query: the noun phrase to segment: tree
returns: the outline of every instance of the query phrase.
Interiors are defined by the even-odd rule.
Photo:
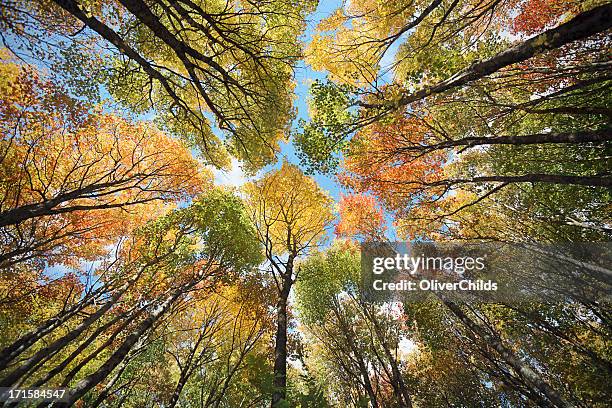
[[[311,340],[312,353],[322,354],[333,363],[332,375],[340,377],[343,381],[336,393],[344,396],[344,403],[359,406],[359,399],[368,400],[371,407],[386,406],[412,407],[415,398],[406,382],[407,375],[399,350],[401,341],[408,339],[407,327],[391,303],[380,305],[367,300],[363,295],[360,280],[360,258],[357,245],[339,241],[326,251],[312,256],[301,265],[303,275],[296,287],[297,304]],[[356,401],[349,390],[358,388],[360,394]]]
[[[211,186],[211,173],[200,166],[183,143],[166,135],[150,123],[131,121],[88,105],[71,97],[56,84],[38,75],[34,68],[5,60],[2,66],[4,84],[0,98],[2,120],[0,148],[0,216],[1,244],[0,267],[6,268],[19,262],[37,260],[49,264],[62,263],[75,265],[82,259],[92,260],[104,254],[108,245],[164,211],[169,202],[190,199]]]
[[[277,407],[286,397],[288,302],[290,292],[299,275],[299,270],[295,270],[296,259],[321,244],[325,237],[326,228],[331,224],[333,217],[330,207],[332,201],[326,193],[320,190],[314,180],[306,176],[295,166],[285,162],[279,169],[266,174],[259,180],[246,185],[247,204],[252,218],[256,226],[259,240],[264,247],[265,253],[278,295],[274,361],[274,384],[275,388],[272,398],[272,406]]]
[[[419,15],[403,4],[377,8],[369,4],[355,6],[360,12],[338,12],[319,30],[332,49],[314,48],[308,53],[315,67],[324,67],[332,73],[341,66],[346,75],[331,75],[327,84],[315,83],[312,88],[313,119],[295,139],[303,161],[312,170],[332,171],[343,156],[340,180],[356,194],[373,194],[393,214],[403,236],[451,237],[518,240],[528,228],[549,240],[552,233],[579,234],[586,239],[602,239],[610,233],[602,204],[607,201],[610,182],[607,159],[599,153],[610,148],[608,80],[598,49],[606,47],[605,31],[609,5],[550,2],[541,15],[530,14],[540,2],[500,2],[475,5],[470,2],[437,3],[423,4]],[[350,81],[359,68],[343,58],[361,47],[384,53],[391,44],[399,45],[391,79],[375,57],[372,81]],[[519,38],[513,43],[495,33],[510,28]],[[482,208],[496,208],[500,217],[481,218]],[[516,26],[508,17],[517,11],[520,16]],[[491,226],[499,220],[508,231]],[[452,26],[453,15],[463,24]],[[552,195],[558,206],[546,202]],[[554,222],[556,232],[545,231]],[[532,19],[521,26],[521,19]],[[531,24],[539,30],[526,28]]]
[[[228,192],[213,190],[201,197],[189,207],[174,211],[159,219],[146,225],[132,245],[122,251],[122,262],[113,262],[101,267],[99,279],[109,282],[101,286],[104,302],[97,303],[91,293],[60,311],[56,319],[61,324],[54,324],[53,319],[4,348],[3,355],[7,358],[4,367],[13,362],[12,367],[3,373],[2,384],[12,385],[33,382],[39,386],[64,372],[63,386],[73,385],[69,400],[73,403],[87,394],[91,389],[105,380],[117,366],[132,357],[159,325],[162,320],[197,293],[204,298],[222,282],[231,282],[261,261],[261,255],[253,227],[239,199]],[[47,363],[48,375],[34,373]],[[86,367],[89,374],[81,379],[76,375]],[[37,341],[45,337],[50,341],[43,346]],[[16,362],[17,357],[27,353],[28,357]],[[112,283],[113,273],[117,279]],[[74,366],[75,359],[80,361]]]
[[[386,229],[384,226],[384,216],[382,208],[378,206],[374,197],[361,194],[354,194],[352,195],[341,195],[338,206],[339,220],[334,232],[338,237],[348,237],[363,236],[365,240],[374,240],[378,237],[384,237]]]
[[[410,115],[423,109],[421,105],[440,95],[448,95],[460,90],[464,87],[477,85],[479,81],[502,78],[518,64],[531,61],[549,51],[561,48],[570,49],[577,44],[584,46],[588,38],[601,39],[601,33],[608,28],[610,5],[604,5],[585,11],[568,21],[524,41],[508,46],[506,41],[499,38],[492,30],[504,28],[503,23],[513,11],[512,2],[492,2],[473,7],[470,2],[454,2],[436,23],[418,21],[414,32],[401,45],[407,49],[407,53],[399,52],[397,66],[392,67],[399,76],[390,82],[384,78],[387,71],[377,70],[374,79],[364,84],[352,83],[349,78],[354,74],[358,77],[360,70],[355,67],[346,70],[348,77],[331,77],[332,83],[325,85],[319,84],[314,89],[315,115],[296,140],[303,160],[312,164],[314,169],[320,163],[325,163],[326,157],[336,153],[344,147],[343,141],[353,135],[355,131],[399,112]],[[359,31],[361,24],[352,21],[352,26],[346,24],[330,34],[339,49],[347,51],[339,54],[341,59],[356,47],[351,43],[343,44],[341,34],[348,30]],[[402,14],[400,5],[397,9],[377,18],[388,23],[395,18],[401,20],[391,25],[377,24],[392,34],[401,26],[400,22],[411,17]],[[375,48],[387,39],[373,28],[371,38],[365,36],[364,46]],[[311,58],[325,60],[335,50],[313,49]],[[457,12],[466,25],[453,26],[447,18]],[[437,63],[424,62],[418,59],[422,54],[442,60]],[[354,17],[358,22],[368,19],[372,10],[367,11]],[[492,27],[481,20],[488,18],[503,24]],[[323,66],[331,70],[328,65],[343,66],[332,58],[330,63]],[[359,41],[364,37],[363,33],[352,36]],[[406,36],[390,37],[393,43]],[[592,64],[583,68],[587,71],[595,68]],[[404,74],[405,64],[410,66],[408,74]],[[430,78],[444,78],[429,84]],[[598,183],[609,184],[607,177]],[[434,41],[437,35],[442,35],[438,42]],[[331,100],[327,95],[336,95]],[[440,6],[433,1],[432,6]]]
[[[113,394],[123,395],[122,390],[129,387],[128,397],[124,399],[124,403],[135,405],[151,400],[171,406],[181,405],[201,405],[215,407],[227,405],[241,406],[242,400],[251,402],[258,397],[256,388],[242,394],[236,389],[242,375],[250,370],[249,359],[266,348],[263,336],[269,332],[271,325],[269,306],[265,297],[266,290],[248,275],[233,282],[217,286],[214,293],[202,291],[195,291],[177,307],[155,331],[151,336],[155,340],[145,347],[137,361],[129,362],[117,379],[105,387],[105,392],[99,394],[96,400],[113,406]],[[157,374],[150,378],[137,375],[145,369]]]
[[[51,2],[9,2],[1,23],[22,47],[13,47],[15,52],[27,55],[32,48],[45,57],[54,56],[54,66],[60,70],[66,67],[69,81],[87,89],[87,76],[104,84],[113,97],[135,112],[155,111],[165,130],[180,136],[199,149],[207,162],[224,167],[229,163],[228,152],[246,162],[249,168],[256,169],[272,161],[292,115],[293,69],[301,53],[298,37],[305,27],[305,16],[315,5],[314,1],[296,2],[281,0],[262,3],[188,0],[174,1],[148,1],[136,0],[80,2],[72,0],[59,0]],[[54,43],[53,39],[41,44],[35,41],[42,35],[61,39]],[[80,59],[83,63],[76,66],[61,56]],[[221,138],[213,132],[213,125],[224,131],[225,137]]]

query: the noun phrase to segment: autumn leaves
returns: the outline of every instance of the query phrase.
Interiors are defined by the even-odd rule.
[[[0,23],[4,44],[0,77],[0,386],[69,387],[69,403],[95,407],[272,407],[608,406],[610,306],[567,290],[557,304],[544,297],[522,304],[455,304],[442,296],[420,304],[379,305],[367,301],[359,287],[358,241],[385,241],[393,234],[404,239],[512,242],[602,242],[610,240],[610,4],[604,1],[544,0],[348,1],[322,21],[304,47],[301,36],[316,5],[313,1],[136,0],[104,1],[53,0],[36,2],[3,1]],[[292,127],[296,64],[301,60],[329,76],[311,83],[310,118]],[[210,166],[224,168],[232,158],[241,160],[251,179],[240,192],[214,186]],[[328,173],[345,189],[337,203],[302,171]],[[281,143],[290,134],[301,163],[278,162]],[[543,292],[561,289],[558,282],[543,282]],[[327,247],[333,226],[336,239]]]

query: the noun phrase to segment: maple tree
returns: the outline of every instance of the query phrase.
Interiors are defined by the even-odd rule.
[[[266,174],[259,180],[246,185],[247,204],[258,233],[258,237],[265,250],[265,255],[277,289],[278,301],[276,308],[276,325],[274,364],[274,384],[275,390],[272,397],[272,406],[279,406],[286,397],[287,373],[287,363],[288,301],[292,286],[299,277],[299,270],[294,269],[296,260],[321,244],[325,237],[325,229],[331,225],[333,217],[330,207],[332,201],[327,194],[319,189],[314,180],[304,175],[297,166],[284,162],[279,169]]]
[[[0,8],[0,288],[0,387],[67,388],[66,405],[94,407],[439,407],[608,407],[610,398],[610,243],[610,2],[605,0],[370,0],[343,2],[321,19],[328,2],[280,0],[49,0],[29,2],[6,0]],[[371,247],[391,257],[410,251],[460,256],[488,248],[487,263],[500,285],[510,284],[513,293],[479,293],[469,297],[437,291],[416,300],[409,293],[373,294],[363,267]],[[305,87],[310,85],[308,119],[295,102]],[[235,187],[213,185],[231,164],[236,172],[227,177]],[[465,269],[460,278],[491,278]],[[436,278],[449,275],[446,266],[435,269]],[[314,75],[304,64],[328,76]],[[35,401],[35,407],[59,404]],[[408,279],[423,279],[417,270]],[[329,178],[306,175],[324,172]]]
[[[65,370],[77,358],[80,362],[68,372],[62,382],[66,386],[75,380],[69,399],[74,402],[109,376],[117,364],[121,363],[138,349],[137,343],[145,341],[162,318],[191,300],[189,294],[195,291],[206,299],[205,293],[212,291],[220,282],[230,282],[259,262],[261,257],[253,228],[240,201],[230,193],[214,190],[201,197],[190,207],[174,211],[148,224],[130,249],[131,257],[124,257],[121,262],[111,262],[101,266],[98,273],[107,283],[73,301],[53,318],[46,321],[29,333],[24,334],[13,344],[6,346],[3,352],[3,367],[8,367],[11,362],[24,353],[30,354],[3,377],[2,384],[10,385],[28,380],[40,386]],[[48,375],[29,379],[33,369],[50,361],[54,361]],[[74,376],[88,364],[89,375],[79,379]],[[94,340],[102,343],[86,355],[82,354]],[[36,342],[45,336],[52,341],[41,347]],[[115,339],[116,335],[126,331],[131,334]],[[94,360],[103,353],[103,361]],[[53,322],[59,320],[62,326]],[[84,311],[90,312],[82,317]]]
[[[340,237],[346,237],[363,236],[369,239],[374,239],[378,237],[383,237],[385,233],[383,209],[378,207],[374,197],[360,194],[355,194],[351,195],[341,195],[339,203],[339,221],[335,228],[335,234]]]
[[[468,2],[422,4],[420,16],[405,4],[382,5],[365,3],[338,10],[318,28],[322,47],[314,40],[307,55],[314,68],[325,69],[330,73],[328,83],[316,82],[311,89],[313,119],[295,139],[303,163],[312,171],[334,172],[341,162],[340,181],[357,194],[372,194],[393,215],[402,236],[502,238],[496,228],[478,228],[488,221],[479,215],[483,208],[500,207],[500,213],[509,213],[505,199],[520,194],[547,212],[549,218],[534,223],[555,221],[591,238],[606,231],[602,203],[606,201],[610,180],[604,160],[597,160],[599,149],[606,149],[610,140],[607,77],[599,67],[607,41],[593,19],[589,32],[583,31],[576,37],[572,32],[592,18],[602,22],[610,5],[552,2],[537,15],[538,1],[472,4]],[[588,195],[589,205],[582,202],[573,209],[570,198],[565,216],[543,207],[544,193],[570,197],[576,190]],[[363,46],[373,52],[370,63],[354,62],[350,52],[362,52]],[[380,63],[389,47],[399,45],[393,64],[383,67]],[[514,43],[496,35],[497,31],[511,28],[520,38]],[[358,72],[371,72],[372,78],[354,80]],[[456,13],[465,25],[449,25]],[[592,208],[588,215],[578,215],[578,208]],[[519,7],[520,13],[516,19],[509,18]],[[555,45],[548,38],[564,39]],[[487,17],[492,24],[482,24]],[[369,71],[359,65],[372,67]]]
[[[372,407],[388,406],[411,407],[413,398],[401,372],[398,354],[399,343],[405,332],[401,321],[392,317],[393,312],[364,301],[360,292],[359,255],[356,245],[344,242],[338,242],[324,253],[312,256],[301,265],[303,276],[296,286],[297,304],[307,328],[306,333],[310,340],[308,354],[313,356],[311,361],[324,358],[331,366],[321,368],[321,375],[331,375],[339,377],[338,383],[328,385],[340,395],[340,402],[357,406],[367,400]],[[389,384],[391,389],[385,388],[384,383]]]
[[[375,80],[360,86],[340,77],[330,77],[331,82],[313,87],[314,114],[312,123],[307,124],[297,140],[304,161],[325,165],[326,157],[343,148],[342,141],[351,136],[356,130],[399,112],[420,111],[418,104],[459,90],[463,86],[485,81],[492,76],[503,77],[504,73],[515,65],[543,55],[548,51],[572,45],[598,35],[608,28],[609,5],[602,5],[585,11],[564,23],[516,44],[511,44],[493,34],[508,21],[507,13],[512,13],[512,8],[505,7],[507,2],[484,3],[481,10],[477,7],[471,8],[470,2],[454,2],[437,23],[427,24],[416,18],[415,32],[402,41],[403,35],[389,37],[393,43],[397,41],[400,47],[410,48],[411,42],[416,41],[409,59],[399,51],[397,67],[392,66],[393,72],[399,72],[398,77],[390,81],[385,78],[386,71],[377,70]],[[345,44],[340,36],[342,32],[360,29],[354,21],[351,25],[344,25],[328,34],[334,46],[310,52],[311,58],[324,60],[331,55],[339,55],[342,59],[353,47],[353,43]],[[452,33],[438,42],[433,41],[437,34],[446,32],[442,27],[449,24],[448,18],[455,12],[460,13],[463,5],[470,11],[483,11],[474,19],[463,16],[467,23],[458,27],[451,24]],[[385,35],[375,33],[367,36],[355,35],[358,41],[365,37],[367,46],[376,48],[379,43],[387,39]],[[415,52],[440,59],[439,64],[421,60],[415,56]],[[398,10],[380,18],[384,21],[401,15],[401,5]],[[500,25],[492,27],[483,23],[482,19],[489,19]],[[368,19],[369,13],[356,14],[355,20]],[[417,65],[409,68],[417,72],[403,72],[409,69],[400,65],[404,63]],[[356,67],[346,69],[348,75],[360,72]],[[332,58],[332,65],[343,66]],[[434,2],[430,5],[435,9],[440,3]],[[392,34],[398,28],[391,28],[387,30]],[[347,52],[334,52],[335,47]],[[466,33],[458,37],[457,31]],[[380,23],[375,27],[386,27]],[[607,179],[599,183],[610,183]],[[587,64],[584,71],[590,71]],[[419,34],[424,31],[424,38]]]
[[[592,2],[579,6],[550,2],[550,8],[538,9],[539,2],[521,2],[519,17],[513,21],[506,17],[518,3],[501,2],[490,10],[492,26],[482,26],[466,18],[465,35],[444,38],[444,21],[428,24],[426,18],[440,3],[424,10],[424,21],[415,12],[402,17],[403,4],[393,13],[378,4],[355,14],[340,9],[319,27],[321,38],[314,40],[309,57],[313,67],[329,71],[329,83],[316,82],[311,89],[312,119],[295,139],[303,162],[312,171],[334,172],[340,164],[339,180],[351,190],[351,199],[342,198],[340,230],[359,235],[358,226],[373,232],[380,225],[365,197],[373,197],[393,219],[400,236],[421,239],[499,240],[512,242],[542,239],[555,242],[565,239],[607,240],[609,233],[606,206],[609,201],[609,167],[601,152],[610,150],[608,82],[606,68],[598,69],[607,43],[604,26],[583,36],[554,45],[549,36],[559,39],[595,14],[607,19],[609,5]],[[502,328],[527,310],[509,303],[496,307],[471,306],[464,308],[440,295],[441,312],[457,323],[463,350],[474,347],[471,360],[480,354],[486,362],[468,362],[467,374],[472,365],[507,384],[510,399],[526,397],[538,405],[573,406],[577,398],[562,391],[565,384],[573,382],[558,371],[542,372],[507,346],[513,345],[537,361],[553,362],[542,355],[559,349],[548,341],[543,349],[529,339],[548,337],[551,333],[518,333]],[[333,331],[315,333],[314,349],[321,353],[321,342],[333,350],[326,358],[339,366],[340,372],[367,386],[362,390],[373,407],[384,403],[372,383],[368,387],[367,371],[360,376],[343,358],[350,349],[347,344],[341,353],[334,339],[352,332],[346,323]],[[568,316],[551,306],[538,305],[559,320],[575,321],[568,310],[583,307],[581,299],[571,297],[562,302]],[[401,42],[393,64],[381,67],[385,51],[396,41]],[[499,27],[510,27],[520,38],[514,43],[494,36]],[[454,2],[445,12],[444,20],[453,14],[469,2]],[[592,365],[600,365],[598,352],[582,350],[573,352],[588,355]],[[426,313],[424,325],[430,324],[432,304],[416,308]],[[493,352],[498,360],[493,366],[486,363]],[[484,392],[471,396],[476,399],[493,397]],[[440,336],[441,326],[425,336]],[[367,359],[362,350],[355,361]],[[517,387],[529,390],[510,395]],[[509,376],[503,366],[520,376]],[[350,386],[342,392],[350,396]]]

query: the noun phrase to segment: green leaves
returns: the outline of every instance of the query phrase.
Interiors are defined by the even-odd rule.
[[[145,259],[169,253],[176,267],[210,262],[237,273],[245,272],[262,262],[262,250],[256,239],[256,233],[253,225],[246,213],[242,201],[230,192],[217,188],[203,194],[188,207],[176,210],[148,225],[140,231],[145,243],[144,248]]]
[[[296,299],[300,317],[306,324],[310,323],[323,322],[331,308],[335,297],[339,296],[343,292],[357,294],[361,268],[359,253],[356,247],[345,242],[337,241],[331,248],[324,252],[315,254],[299,265],[300,277],[296,284]]]
[[[356,90],[353,86],[345,84],[338,84],[328,81],[324,83],[317,79],[311,86],[310,91],[311,99],[309,100],[312,118],[310,122],[300,120],[299,125],[302,131],[294,133],[294,141],[301,164],[306,167],[309,174],[318,172],[323,173],[330,173],[336,170],[339,163],[339,155],[347,145],[347,140],[358,114],[351,110],[354,100],[350,95]]]

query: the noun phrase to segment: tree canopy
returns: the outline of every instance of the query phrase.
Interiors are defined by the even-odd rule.
[[[3,0],[0,5],[0,399],[3,406],[217,408],[371,408],[506,407],[605,408],[611,404],[612,312],[610,305],[612,250],[611,48],[612,4],[609,0],[305,0]]]

